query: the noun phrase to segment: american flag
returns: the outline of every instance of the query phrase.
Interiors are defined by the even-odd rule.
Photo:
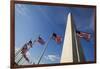
[[[76,32],[78,36],[78,37],[83,38],[87,40],[90,40],[91,35],[89,33],[77,31]]]
[[[62,39],[61,36],[60,36],[55,33],[54,34],[53,32],[52,37],[56,42],[56,43],[60,44],[58,43],[61,43]]]
[[[21,52],[24,58],[29,62],[29,60],[26,54],[28,51],[32,46],[32,41],[30,40],[29,42],[25,44],[21,50]]]
[[[45,44],[45,42],[43,38],[39,36],[37,40],[37,42],[43,45]]]

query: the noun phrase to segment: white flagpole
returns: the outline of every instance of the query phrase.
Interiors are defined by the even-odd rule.
[[[23,56],[18,60],[17,64],[20,64],[18,63],[22,60]]]
[[[21,51],[24,46],[22,48],[15,53],[15,58],[19,57],[17,56],[21,54]]]
[[[45,48],[44,47],[43,51],[39,59],[37,64],[39,64],[40,63],[43,56],[48,46],[48,44],[52,36],[52,33],[49,37],[49,38],[45,45],[44,44]]]
[[[80,58],[78,46],[77,40],[76,36],[77,38],[76,32],[74,30],[75,37],[76,49],[77,56],[78,60],[78,62],[80,62]]]
[[[18,60],[17,64],[21,61],[24,56],[23,56]],[[34,40],[32,44],[33,47],[33,43],[34,44],[36,40]],[[29,52],[30,47],[28,50]]]
[[[21,54],[21,51],[24,46],[22,48],[15,53],[15,58],[19,57],[17,56]],[[39,36],[41,35],[39,34],[38,34]],[[35,33],[34,32],[34,34],[35,34]],[[37,35],[37,34],[36,33],[36,35]],[[37,38],[36,37],[36,39],[37,39]],[[35,40],[34,39],[34,41],[35,41]]]
[[[21,53],[21,51],[24,46],[15,54],[15,61],[16,59]],[[40,35],[39,33],[37,38],[36,36],[36,39],[33,41],[32,46],[34,44],[37,39]],[[17,61],[18,64],[20,59],[21,62],[23,56]],[[36,33],[36,35],[37,35],[37,34]]]

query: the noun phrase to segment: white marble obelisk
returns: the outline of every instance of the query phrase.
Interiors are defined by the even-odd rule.
[[[64,43],[61,57],[61,63],[68,63],[66,62],[70,63],[68,62],[73,62],[73,58],[72,45],[72,30],[71,26],[72,28],[71,24],[72,26],[71,19],[71,13],[69,13],[68,16],[66,29],[65,34]]]

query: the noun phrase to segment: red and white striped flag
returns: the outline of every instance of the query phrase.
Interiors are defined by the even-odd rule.
[[[76,31],[77,35],[81,38],[83,38],[87,40],[90,40],[90,36],[92,36],[88,33],[84,32]]]
[[[61,43],[62,39],[61,36],[60,36],[55,33],[54,34],[53,32],[52,37],[56,42],[56,43],[60,44],[58,43]]]
[[[21,52],[24,58],[29,62],[29,60],[26,54],[28,51],[32,46],[32,41],[30,40],[29,42],[25,44],[21,50]]]
[[[39,36],[37,40],[35,41],[41,44],[42,45],[46,44],[45,43],[44,39],[43,38]]]

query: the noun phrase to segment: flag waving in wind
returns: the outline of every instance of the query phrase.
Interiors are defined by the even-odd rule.
[[[24,58],[29,62],[29,60],[27,56],[26,55],[26,54],[28,51],[32,46],[32,41],[30,40],[29,42],[25,44],[21,50],[21,52]]]
[[[43,38],[39,36],[37,40],[37,42],[41,44],[42,45],[46,44],[45,43],[44,39]]]
[[[58,43],[61,43],[62,39],[61,36],[60,36],[55,33],[54,34],[53,32],[52,37],[56,42],[56,43],[60,44]]]
[[[77,31],[76,30],[77,35],[81,38],[83,38],[87,40],[90,40],[90,34],[88,33]]]

